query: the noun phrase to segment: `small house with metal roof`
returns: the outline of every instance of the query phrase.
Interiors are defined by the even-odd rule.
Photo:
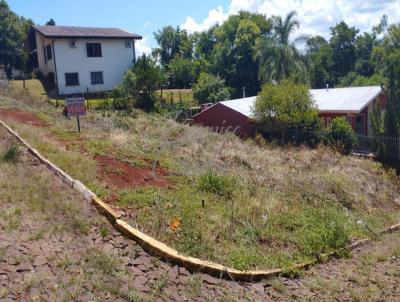
[[[383,112],[386,107],[387,98],[381,86],[368,86],[366,87],[355,87],[324,89],[318,89],[310,90],[310,93],[316,104],[319,110],[319,114],[325,127],[329,127],[333,119],[337,117],[345,117],[358,135],[372,135],[371,115],[375,106],[378,105]]]
[[[378,105],[383,112],[386,107],[387,98],[381,86],[370,86],[368,87],[334,88],[328,89],[314,89],[310,90],[310,94],[315,104],[319,111],[319,115],[325,127],[329,127],[333,119],[337,117],[345,117],[358,135],[372,135],[371,116],[374,106]],[[257,97],[244,98],[220,102],[204,110],[193,117],[193,123],[209,127],[214,130],[221,132],[235,129],[242,136],[249,136],[253,135],[255,131],[252,120],[253,118],[252,109],[256,101]]]
[[[31,50],[31,56],[37,68],[43,76],[53,81],[59,95],[69,95],[107,91],[111,90],[120,83],[126,70],[132,66],[136,60],[135,47],[135,41],[140,40],[141,36],[120,29],[114,28],[75,27],[67,26],[36,26],[32,26]]]

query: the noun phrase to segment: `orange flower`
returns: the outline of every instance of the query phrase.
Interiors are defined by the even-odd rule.
[[[170,227],[175,233],[176,231],[180,226],[181,224],[181,219],[179,218],[174,217],[176,218],[172,219],[171,224],[170,222]]]

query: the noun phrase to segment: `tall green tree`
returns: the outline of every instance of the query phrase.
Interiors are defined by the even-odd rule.
[[[162,75],[161,70],[154,59],[150,56],[143,54],[137,61],[132,68],[128,70],[124,77],[122,85],[124,91],[128,93],[131,99],[136,101],[136,106],[144,109],[149,110],[153,109],[155,100],[155,91],[160,87],[162,79]]]
[[[390,136],[400,136],[400,25],[391,25],[388,30],[382,44],[374,49],[373,55],[376,66],[384,76],[388,79],[386,87],[388,100],[387,103],[384,121],[385,127],[385,135]]]
[[[355,27],[350,27],[343,21],[331,28],[331,32],[330,45],[332,49],[333,53],[333,72],[332,70],[333,79],[338,79],[344,76],[355,69],[356,57],[356,52],[355,41],[358,31]]]
[[[195,80],[196,74],[196,64],[193,60],[184,58],[177,56],[171,60],[168,66],[169,72],[170,86],[176,88],[182,89],[183,88],[191,88]]]
[[[307,64],[310,75],[310,80],[312,88],[324,88],[328,84],[333,82],[332,78],[333,60],[333,53],[332,49],[327,41],[323,37],[319,36],[315,36],[307,39],[306,44],[306,48]]]
[[[270,82],[274,80],[278,81],[290,78],[302,81],[307,80],[307,72],[304,60],[297,48],[296,45],[300,40],[304,40],[304,37],[300,37],[291,41],[291,37],[295,30],[299,28],[300,24],[296,18],[296,12],[291,12],[283,19],[279,16],[272,16],[272,36],[264,36],[257,40],[255,57],[259,63],[259,77],[262,82]]]
[[[242,87],[246,87],[247,95],[254,95],[260,90],[260,85],[257,78],[258,68],[258,64],[254,57],[255,45],[258,37],[269,34],[271,29],[271,21],[265,17],[265,15],[241,11],[236,15],[232,15],[222,25],[215,27],[212,35],[208,36],[212,38],[212,43],[208,44],[214,46],[209,57],[210,63],[209,72],[218,75],[225,80],[227,85],[233,88],[233,97],[238,97],[242,95]]]
[[[206,60],[210,57],[215,45],[217,40],[214,33],[216,28],[219,25],[215,25],[209,29],[202,32],[198,32],[194,33],[193,37],[194,47],[194,58],[198,60],[202,60],[200,59]]]
[[[167,26],[153,34],[154,36],[159,46],[159,47],[153,50],[153,54],[155,57],[159,57],[161,65],[167,70],[169,64],[174,57],[179,56],[188,59],[192,58],[193,45],[192,38],[187,34],[186,30],[183,30],[178,27]]]
[[[376,46],[377,42],[375,35],[368,33],[364,33],[363,35],[359,35],[355,41],[355,54],[356,58],[355,67],[355,71],[360,75],[365,77],[369,77],[373,75],[375,71],[372,63],[371,65],[371,60],[373,49]]]
[[[11,11],[6,1],[2,0],[0,2],[0,62],[4,67],[7,77],[11,78],[13,68],[21,69],[25,70],[27,68],[28,54],[27,49],[25,44],[30,25],[32,21],[23,18]]]

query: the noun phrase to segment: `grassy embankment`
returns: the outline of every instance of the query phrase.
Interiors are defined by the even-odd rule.
[[[193,98],[193,94],[191,89],[166,89],[168,90],[163,90],[162,99],[165,104],[181,104],[186,107],[194,106],[198,104]],[[38,98],[46,99],[45,90],[42,84],[39,80],[35,79],[26,80],[26,90],[31,94]],[[111,102],[111,99],[101,98],[88,98],[87,101],[90,107],[96,108],[101,106],[108,102]],[[23,86],[23,81],[10,81],[11,86],[16,89],[22,90]],[[63,100],[61,99],[56,100],[51,98],[48,98],[49,103],[55,105],[57,100],[59,106],[63,105]],[[161,91],[159,89],[156,93],[157,98],[161,98]]]
[[[129,115],[110,111],[90,111],[82,121],[82,134],[76,134],[76,124],[61,117],[60,108],[55,108],[38,99],[24,95],[18,97],[14,93],[14,98],[1,98],[1,107],[14,107],[34,112],[49,124],[49,128],[35,128],[14,122],[9,123],[38,150],[74,177],[81,180],[103,198],[110,200],[113,206],[129,213],[131,224],[186,254],[216,261],[240,269],[264,269],[274,267],[287,268],[297,263],[314,258],[319,253],[324,253],[343,247],[355,238],[374,237],[373,232],[385,226],[398,222],[400,216],[399,195],[399,182],[394,172],[383,168],[381,164],[368,160],[341,155],[330,149],[322,147],[315,149],[258,145],[251,141],[244,142],[232,135],[219,135],[202,128],[182,125],[158,115],[135,112]],[[116,158],[134,167],[151,167],[151,163],[155,162],[168,171],[168,187],[143,186],[132,188],[119,189],[105,183],[99,176],[99,166],[94,156],[102,156]],[[113,171],[117,176],[121,171]]]

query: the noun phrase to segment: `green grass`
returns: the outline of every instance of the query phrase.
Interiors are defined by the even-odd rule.
[[[87,265],[90,267],[94,268],[96,270],[108,275],[112,275],[116,273],[119,269],[120,264],[118,258],[112,256],[102,251],[98,251],[96,250],[91,253],[86,259]]]
[[[258,145],[251,141],[242,141],[230,134],[218,135],[201,128],[182,125],[158,115],[139,112],[132,114],[109,111],[89,111],[87,116],[82,119],[82,133],[76,133],[74,123],[60,117],[60,110],[45,103],[31,102],[14,102],[10,99],[6,105],[22,106],[26,109],[41,113],[51,128],[36,128],[14,123],[13,127],[45,156],[74,177],[80,180],[105,199],[113,193],[114,205],[121,209],[128,208],[136,214],[129,223],[184,253],[193,256],[215,261],[240,269],[262,269],[281,267],[289,270],[292,265],[313,259],[321,253],[328,253],[344,247],[354,238],[374,237],[373,233],[385,226],[398,222],[400,210],[393,201],[399,193],[399,184],[397,176],[377,162],[341,155],[326,147],[319,147],[315,149]],[[97,155],[111,156],[137,167],[150,167],[155,160],[170,173],[166,178],[171,185],[167,188],[159,188],[147,186],[122,190],[112,188],[99,180],[97,162],[92,158]],[[79,220],[70,222],[70,227],[84,234],[86,227]],[[40,208],[40,204],[28,185],[26,192],[32,194],[31,202]],[[68,148],[61,148],[53,140],[69,143]],[[175,229],[170,226],[176,219],[181,223]]]
[[[192,91],[189,89],[166,89],[168,90],[163,90],[163,96],[162,94],[163,102],[163,103],[168,104],[183,104],[191,106],[195,106],[198,103],[194,100]],[[160,90],[156,92],[156,94],[160,99],[161,97],[161,92]]]
[[[17,145],[13,145],[4,152],[1,156],[1,158],[4,162],[13,163],[15,164],[19,159],[21,155],[21,152],[18,146]]]
[[[32,94],[36,96],[42,96],[45,91],[45,90],[42,84],[39,80],[35,79],[30,79],[25,81],[25,85],[26,89],[27,90]],[[10,81],[11,86],[17,89],[22,89],[23,87],[23,81],[21,80],[14,80]]]

